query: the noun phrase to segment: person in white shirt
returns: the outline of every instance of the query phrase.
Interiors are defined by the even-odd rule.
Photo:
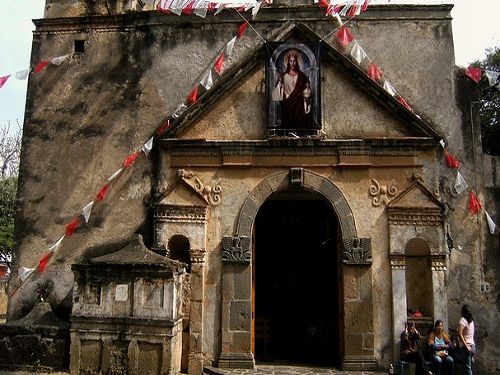
[[[459,345],[463,359],[463,375],[472,375],[472,357],[475,353],[474,332],[474,323],[472,314],[468,305],[464,305],[461,310],[461,314],[462,316],[458,324]]]

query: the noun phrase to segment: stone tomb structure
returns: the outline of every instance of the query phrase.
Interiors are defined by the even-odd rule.
[[[35,21],[32,64],[50,57],[73,53],[59,68],[51,65],[30,78],[20,173],[20,209],[15,231],[19,250],[10,288],[17,287],[17,266],[32,267],[43,254],[42,249],[55,238],[107,175],[114,173],[124,157],[140,147],[169,114],[171,127],[156,141],[148,158],[142,156],[114,182],[105,200],[94,206],[89,223],[65,240],[43,276],[55,280],[54,298],[63,306],[75,284],[72,308],[72,372],[76,372],[94,351],[102,353],[93,368],[106,369],[110,344],[119,341],[132,369],[147,361],[160,372],[201,374],[204,367],[251,368],[261,361],[309,364],[355,370],[387,368],[398,359],[399,335],[415,310],[422,311],[422,325],[441,318],[447,327],[455,327],[461,303],[481,302],[488,314],[480,314],[478,325],[491,332],[498,316],[494,301],[479,293],[479,282],[496,274],[484,272],[485,249],[486,227],[462,224],[468,219],[466,195],[448,194],[456,176],[444,164],[440,139],[462,156],[463,171],[481,170],[467,155],[475,149],[463,120],[471,118],[467,100],[456,101],[457,86],[449,6],[371,6],[350,25],[352,34],[394,87],[411,104],[412,111],[367,75],[367,60],[358,64],[347,49],[338,46],[331,19],[311,1],[277,1],[260,9],[250,28],[237,40],[221,74],[208,89],[200,84],[196,103],[182,106],[196,79],[206,72],[243,22],[234,10],[201,17],[154,12],[147,1],[142,11],[98,1],[47,1],[45,19]],[[292,55],[302,72],[304,109],[314,112],[314,129],[276,129],[268,124],[271,103],[278,125],[285,104],[272,94]],[[148,248],[157,255],[147,268],[136,254],[108,255],[74,266],[75,275],[67,270],[86,249],[125,241],[140,232]],[[494,368],[499,346],[491,334],[479,341],[478,363]],[[151,288],[148,279],[161,280],[164,306],[146,307],[142,295]],[[29,283],[9,303],[9,319],[20,316],[33,288]],[[278,51],[297,49],[287,57],[270,56],[267,42]],[[172,269],[171,259],[186,263],[186,276]],[[117,269],[114,275],[89,270],[99,269]],[[91,331],[98,322],[108,334]],[[142,245],[133,251],[151,254]],[[315,43],[315,54],[303,52]],[[316,81],[307,75],[314,66]],[[148,276],[153,268],[163,276]],[[52,181],[65,179],[56,189]],[[451,236],[462,250],[454,249]]]
[[[153,253],[144,246],[141,236],[136,236],[129,245],[116,252],[84,260],[72,266],[75,276],[75,283],[71,321],[71,356],[70,371],[75,374],[83,372],[115,372],[135,374],[175,374],[180,372],[182,320],[181,310],[182,278],[185,272],[183,264]]]

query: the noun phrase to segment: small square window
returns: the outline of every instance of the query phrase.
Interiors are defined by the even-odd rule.
[[[74,52],[76,53],[83,54],[85,51],[85,40],[75,40],[74,43]]]

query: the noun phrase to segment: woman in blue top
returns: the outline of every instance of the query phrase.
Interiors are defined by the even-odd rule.
[[[454,375],[454,363],[453,358],[449,355],[449,351],[451,348],[451,342],[446,332],[444,332],[443,322],[440,320],[436,320],[433,331],[430,334],[428,340],[429,345],[432,356],[432,359],[435,364],[436,370],[437,375],[441,375],[446,373],[446,372],[450,375]]]

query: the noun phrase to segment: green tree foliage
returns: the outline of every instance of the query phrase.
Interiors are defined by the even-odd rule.
[[[10,262],[13,245],[14,219],[16,207],[17,177],[18,176],[13,176],[0,179],[0,263],[6,263],[10,268]]]
[[[10,267],[11,258],[13,247],[14,220],[16,208],[17,179],[21,141],[21,128],[17,120],[13,128],[10,122],[0,128],[0,263],[5,263]]]
[[[500,155],[500,83],[490,86],[487,79],[483,78],[481,84],[485,86],[480,98],[481,104],[479,111],[481,124],[481,133],[483,149],[486,154],[495,155]],[[485,70],[500,72],[500,46],[493,49],[489,49],[485,59],[477,64]]]

